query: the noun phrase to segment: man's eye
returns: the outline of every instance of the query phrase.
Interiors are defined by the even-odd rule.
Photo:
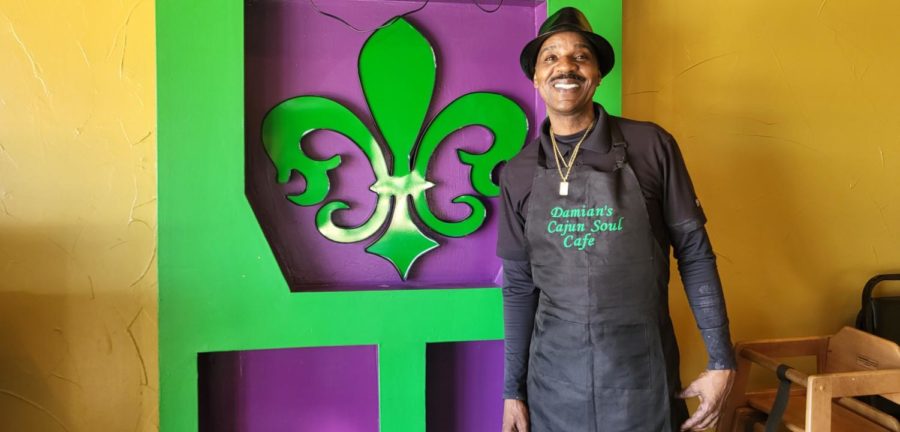
[[[544,61],[547,62],[555,61],[556,60],[556,56],[551,55],[546,57],[545,57]]]

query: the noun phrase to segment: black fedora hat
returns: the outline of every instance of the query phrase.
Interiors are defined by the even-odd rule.
[[[572,7],[564,7],[546,19],[540,28],[539,35],[525,46],[520,55],[520,66],[529,79],[533,79],[537,55],[543,42],[552,35],[561,32],[574,32],[583,36],[593,48],[602,77],[606,76],[615,63],[615,56],[611,44],[603,37],[593,32],[592,28],[582,12]]]

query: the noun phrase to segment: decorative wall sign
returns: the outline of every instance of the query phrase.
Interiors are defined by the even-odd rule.
[[[468,205],[469,215],[459,220],[443,220],[432,211],[425,192],[435,184],[428,181],[429,164],[435,151],[445,138],[459,129],[475,125],[484,127],[491,131],[495,141],[488,150],[479,154],[459,150],[458,161],[471,167],[470,183],[476,192],[487,197],[498,196],[499,188],[490,175],[498,164],[512,158],[524,144],[528,129],[527,118],[522,109],[510,99],[497,93],[477,92],[461,96],[442,109],[429,123],[425,122],[435,85],[437,63],[434,51],[428,40],[405,19],[397,19],[393,23],[374,32],[360,51],[358,65],[360,81],[368,104],[384,142],[380,146],[375,134],[347,107],[329,98],[317,96],[298,96],[280,103],[267,114],[262,124],[262,138],[266,151],[277,170],[277,181],[283,184],[289,181],[293,172],[299,172],[306,180],[306,188],[301,194],[287,194],[287,199],[299,206],[321,205],[316,215],[316,225],[321,235],[337,243],[355,243],[377,238],[365,250],[390,262],[404,281],[417,258],[440,245],[414,222],[414,215],[432,232],[447,237],[465,237],[481,227],[487,216],[486,207],[477,196],[468,194],[455,197],[452,202]],[[340,154],[324,160],[313,159],[303,150],[303,138],[316,130],[330,130],[346,136],[363,152],[376,179],[369,189],[378,196],[374,212],[359,226],[341,226],[333,221],[336,213],[350,208],[350,204],[340,200],[325,201],[331,188],[329,172],[342,164]]]

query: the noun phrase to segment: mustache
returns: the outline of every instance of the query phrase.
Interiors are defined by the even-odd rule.
[[[586,78],[582,76],[572,72],[568,73],[565,73],[557,75],[551,78],[550,82],[554,82],[560,80],[566,79],[571,80],[575,80],[581,82],[586,81]]]

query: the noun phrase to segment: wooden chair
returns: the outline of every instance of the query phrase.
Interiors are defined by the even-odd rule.
[[[853,398],[862,395],[880,395],[900,404],[900,346],[890,341],[849,327],[845,327],[833,336],[784,339],[763,340],[740,343],[736,346],[737,372],[733,388],[724,408],[717,431],[725,432],[765,431],[764,423],[772,409],[776,394],[774,389],[747,393],[746,388],[751,365],[756,364],[775,373],[780,364],[775,358],[816,356],[817,373],[808,376],[801,371],[788,367],[783,374],[792,385],[782,420],[782,430],[816,432],[837,432],[900,431],[900,423],[893,417]]]

